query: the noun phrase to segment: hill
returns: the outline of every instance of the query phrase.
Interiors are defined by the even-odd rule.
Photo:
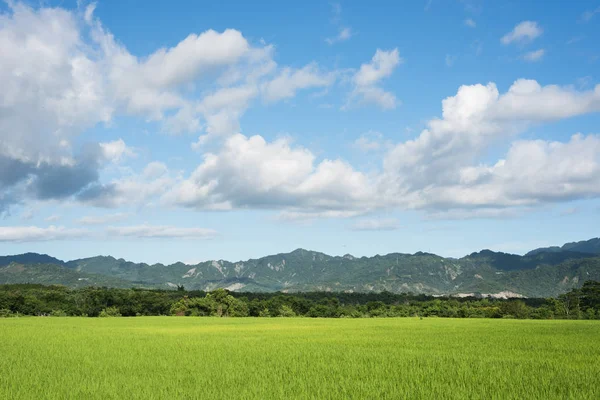
[[[540,248],[533,250],[526,254],[526,256],[535,255],[541,253],[553,253],[574,252],[587,254],[600,255],[600,238],[594,238],[588,240],[576,242],[567,243],[562,246],[553,246],[544,248]]]
[[[127,288],[133,286],[131,282],[122,280],[111,276],[83,273],[75,271],[60,265],[52,264],[21,264],[12,262],[10,265],[0,266],[0,284],[31,283],[50,285],[57,284],[65,285],[73,288],[89,286],[101,286],[121,288]]]
[[[64,261],[58,259],[45,254],[31,253],[25,253],[25,254],[6,256],[0,256],[0,266],[4,266],[8,265],[12,263],[27,264],[46,264],[65,265]]]
[[[434,254],[419,252],[414,254],[394,253],[370,257],[334,256],[298,248],[290,253],[282,253],[245,261],[231,262],[223,260],[212,260],[193,265],[189,265],[179,262],[172,265],[136,263],[108,256],[102,256],[73,260],[66,263],[49,256],[32,254],[3,257],[3,260],[19,259],[21,263],[14,262],[0,269],[0,283],[56,283],[70,286],[97,285],[120,287],[141,287],[174,288],[181,285],[190,290],[212,290],[221,286],[231,291],[268,292],[280,291],[285,292],[312,291],[358,292],[387,291],[395,293],[407,292],[440,295],[450,294],[459,295],[480,294],[496,296],[555,296],[580,285],[586,280],[600,280],[600,258],[586,253],[568,250],[554,251],[533,251],[524,256],[484,250],[459,259],[442,257]],[[26,260],[47,260],[55,262],[27,264]]]

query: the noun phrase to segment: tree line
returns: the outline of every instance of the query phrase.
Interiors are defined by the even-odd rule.
[[[342,293],[320,292],[292,293],[240,293],[217,289],[211,292],[187,291],[181,286],[178,290],[122,289],[99,287],[89,287],[76,289],[55,285],[22,284],[0,285],[0,317],[31,316],[84,316],[93,317],[174,315],[179,316],[260,317],[311,317],[334,318],[396,317],[504,318],[535,319],[600,319],[600,282],[586,281],[581,288],[572,290],[556,298],[498,299],[469,297],[465,298],[437,297],[407,293],[397,294],[388,292],[372,293]]]

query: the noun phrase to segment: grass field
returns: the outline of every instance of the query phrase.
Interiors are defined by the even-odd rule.
[[[22,318],[0,319],[0,399],[166,399],[171,398],[194,399],[284,399],[295,398],[318,399],[415,399],[600,399],[600,323],[592,321],[550,321],[461,319],[273,319],[261,318],[233,319],[158,317],[133,318]]]

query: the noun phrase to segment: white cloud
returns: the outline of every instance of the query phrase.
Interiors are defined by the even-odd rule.
[[[0,51],[2,58],[0,65],[0,101],[3,111],[0,121],[0,154],[26,162],[36,163],[42,161],[56,164],[66,157],[71,157],[67,147],[61,145],[85,128],[110,120],[114,110],[106,100],[107,95],[101,70],[87,51],[78,30],[78,20],[70,13],[60,9],[46,9],[35,11],[21,4],[11,2],[7,13],[0,14]]]
[[[163,239],[167,238],[188,239],[211,239],[218,235],[218,234],[215,230],[203,228],[186,228],[170,226],[139,225],[135,226],[111,227],[107,228],[107,233],[111,236],[115,236],[141,238],[158,238]]]
[[[109,214],[94,216],[86,216],[79,218],[76,222],[82,225],[101,225],[109,223],[119,222],[124,220],[130,217],[132,215],[129,213],[124,213],[120,212],[118,213]]]
[[[462,86],[456,95],[443,100],[443,119],[433,119],[417,138],[397,145],[387,154],[384,164],[384,175],[406,207],[438,210],[466,207],[497,207],[520,206],[547,201],[559,201],[558,194],[562,193],[563,199],[594,195],[589,185],[594,181],[595,166],[597,162],[596,137],[575,137],[567,144],[542,142],[515,142],[506,157],[493,165],[477,164],[479,158],[493,142],[501,138],[509,138],[522,132],[533,124],[551,121],[600,110],[600,85],[592,91],[577,92],[571,88],[551,85],[543,87],[531,80],[517,80],[506,93],[500,95],[495,84]],[[582,174],[576,177],[567,174],[557,175],[558,167],[550,165],[562,161]],[[586,149],[577,165],[569,154]],[[546,177],[540,172],[545,169],[554,172]],[[528,164],[536,172],[528,175]]]
[[[469,18],[464,21],[464,23],[465,25],[471,28],[475,28],[476,27],[476,23],[473,19]]]
[[[541,203],[564,201],[580,198],[594,197],[600,195],[600,136],[596,135],[585,136],[578,134],[572,137],[570,141],[565,143],[540,140],[517,141],[513,143],[505,158],[492,165],[483,165],[461,168],[461,173],[468,171],[469,179],[465,181],[452,183],[432,189],[427,194],[432,202],[470,207],[483,207],[529,206]]]
[[[350,28],[346,27],[342,28],[340,28],[338,35],[334,36],[335,37],[326,38],[325,41],[330,45],[340,42],[345,41],[351,38],[353,34]]]
[[[61,216],[57,215],[51,215],[45,218],[46,223],[47,222],[56,222],[60,220],[61,218]]]
[[[0,242],[22,242],[45,241],[78,238],[85,236],[89,233],[87,230],[66,228],[61,226],[52,226],[44,228],[33,226],[15,226],[11,227],[0,227]]]
[[[600,111],[600,85],[586,92],[555,85],[543,86],[532,80],[518,80],[502,95],[494,83],[461,86],[455,95],[442,100],[442,117],[432,119],[418,137],[390,146],[374,137],[360,137],[354,145],[369,150],[388,149],[380,170],[368,174],[357,170],[341,159],[317,159],[314,153],[283,138],[270,143],[260,136],[242,136],[239,120],[255,99],[272,102],[294,97],[299,90],[331,87],[344,71],[329,71],[313,63],[298,69],[277,65],[273,60],[274,47],[261,42],[254,46],[238,31],[232,29],[191,34],[176,45],[139,56],[133,55],[95,19],[93,5],[80,13],[58,9],[35,9],[9,2],[8,11],[0,15],[0,87],[0,102],[4,111],[0,123],[0,213],[8,203],[18,203],[25,199],[75,199],[96,206],[150,205],[157,201],[203,209],[265,208],[282,210],[290,218],[351,216],[382,208],[421,208],[433,213],[447,212],[499,213],[503,208],[597,196],[597,135],[576,135],[569,142],[515,141],[503,158],[493,163],[483,158],[491,144],[511,140],[537,124]],[[98,177],[108,161],[118,161],[135,154],[121,139],[98,143],[89,147],[77,146],[77,136],[93,125],[109,123],[119,115],[134,115],[159,122],[168,133],[201,132],[196,149],[215,137],[220,137],[207,145],[199,166],[190,174],[171,170],[163,163],[151,163],[141,172],[118,168],[123,175],[104,182]],[[387,110],[397,106],[397,96],[381,87],[402,61],[397,49],[386,51],[378,49],[370,61],[361,65],[348,80],[352,87],[346,106],[369,102]],[[524,21],[501,39],[503,44],[531,42],[543,33],[536,22]],[[543,56],[542,48],[522,57],[533,61]],[[45,233],[59,235],[71,232],[61,226]],[[528,186],[518,174],[529,179]]]
[[[98,123],[110,123],[114,116],[134,114],[163,123],[163,130],[175,132],[196,131],[201,128],[200,116],[207,120],[207,133],[215,130],[212,121],[227,118],[234,120],[243,112],[229,105],[207,111],[188,96],[202,97],[204,92],[192,88],[193,84],[205,74],[224,74],[235,67],[248,68],[247,79],[255,79],[272,70],[270,46],[252,47],[239,31],[227,30],[220,33],[211,30],[198,34],[192,34],[172,48],[160,49],[145,57],[139,58],[131,54],[107,32],[93,14],[95,5],[91,5],[82,13],[55,8],[31,8],[23,4],[10,2],[7,12],[0,14],[0,52],[3,56],[0,65],[0,102],[4,111],[0,123],[0,211],[4,212],[10,205],[31,198],[44,199],[69,197],[98,184],[99,172],[108,161],[118,162],[122,158],[136,155],[121,139],[99,143],[97,152],[90,146],[74,146],[76,136]]]
[[[565,42],[567,45],[571,45],[581,41],[586,38],[584,37],[586,36],[580,35],[579,36],[575,36],[570,38],[570,39]]]
[[[99,143],[105,158],[113,162],[119,162],[122,158],[127,157],[135,157],[136,153],[129,147],[125,143],[122,139],[119,139],[114,141],[109,142]]]
[[[514,218],[520,216],[526,212],[524,211],[532,211],[527,208],[523,209],[496,207],[477,207],[475,208],[453,208],[437,210],[434,209],[429,211],[426,216],[426,220],[454,220],[477,219],[501,219]]]
[[[359,71],[355,75],[353,79],[357,86],[370,86],[376,84],[381,80],[390,76],[395,68],[403,61],[399,56],[398,48],[390,51],[384,51],[378,48],[370,63],[362,64]]]
[[[300,207],[305,210],[349,209],[358,205],[366,207],[365,201],[372,198],[372,187],[367,176],[352,169],[350,165],[340,160],[324,160],[316,164],[314,155],[306,149],[299,147],[293,148],[289,140],[285,138],[269,143],[260,136],[247,137],[239,134],[229,138],[219,152],[205,154],[202,164],[186,179],[181,182],[163,198],[167,202],[195,208],[223,209],[240,208],[289,208]]]
[[[10,205],[31,197],[40,199],[76,197],[91,204],[117,206],[126,201],[135,202],[161,192],[159,186],[171,178],[163,177],[156,182],[136,182],[132,176],[100,184],[100,171],[108,161],[118,162],[126,157],[135,156],[135,152],[120,139],[98,143],[98,151],[77,145],[76,136],[99,123],[110,123],[115,116],[132,115],[159,122],[165,133],[204,132],[197,142],[196,148],[216,137],[226,137],[240,132],[239,120],[254,98],[261,96],[268,102],[294,97],[298,90],[330,86],[336,80],[336,72],[323,71],[315,62],[299,69],[278,66],[273,60],[274,47],[261,42],[252,46],[239,30],[229,29],[219,32],[212,30],[190,35],[172,47],[160,49],[139,57],[132,54],[108,32],[94,14],[95,4],[90,5],[83,12],[69,11],[58,8],[34,8],[10,2],[6,13],[0,14],[0,53],[4,54],[0,68],[0,103],[5,111],[0,121],[0,213],[5,212]]]
[[[316,160],[314,153],[294,145],[286,138],[267,143],[261,136],[248,137],[238,134],[228,138],[221,150],[205,153],[203,161],[189,177],[179,180],[163,198],[165,203],[200,209],[222,209],[255,208],[282,209],[279,219],[297,221],[331,217],[345,218],[380,209],[422,209],[439,218],[490,217],[510,214],[504,209],[599,195],[600,191],[595,189],[597,156],[596,136],[574,137],[570,143],[562,143],[516,141],[503,159],[488,165],[479,161],[491,144],[517,136],[534,124],[557,120],[600,110],[600,86],[588,91],[577,91],[570,87],[542,86],[531,80],[518,80],[502,95],[494,84],[461,86],[456,94],[442,101],[442,118],[433,118],[417,138],[391,146],[376,133],[364,134],[353,145],[366,150],[386,149],[382,170],[368,175],[353,168],[341,160]],[[580,171],[579,175],[557,174],[560,160],[564,160],[573,171]],[[556,174],[527,173],[527,165],[519,165],[525,159],[534,170],[551,170]],[[584,151],[578,161],[568,155]],[[531,158],[537,148],[539,157]],[[553,183],[558,192],[552,194]],[[529,158],[519,154],[530,154]]]
[[[350,101],[358,97],[360,102],[377,104],[384,109],[392,109],[396,107],[396,99],[395,95],[382,89],[378,85],[382,80],[389,77],[397,66],[404,61],[399,56],[398,48],[386,52],[378,48],[370,63],[362,64],[359,70],[355,74],[352,79],[354,88],[351,94]]]
[[[114,179],[108,183],[95,185],[89,187],[78,195],[78,200],[82,202],[93,206],[107,208],[113,208],[130,205],[145,206],[152,204],[152,201],[158,198],[170,189],[178,181],[165,164],[158,162],[152,162],[147,165],[141,173],[134,173],[118,178]]]
[[[396,219],[392,218],[372,218],[370,219],[360,219],[350,227],[351,230],[360,231],[383,231],[396,230],[400,228],[400,224]]]
[[[543,34],[543,29],[539,26],[537,22],[533,21],[523,21],[514,27],[512,31],[508,33],[501,38],[501,42],[506,45],[516,42],[517,43],[527,43],[532,41]]]
[[[545,49],[537,49],[539,50],[532,51],[527,53],[523,55],[523,59],[529,62],[534,62],[541,61],[545,54]]]
[[[374,131],[370,131],[362,135],[354,141],[353,146],[354,147],[364,152],[375,151],[384,148],[386,144],[383,139],[383,135],[379,132]]]
[[[262,89],[264,98],[269,102],[272,102],[292,97],[294,97],[298,90],[303,89],[330,86],[335,80],[335,75],[332,73],[328,73],[320,71],[316,63],[311,63],[301,69],[283,68],[276,77],[263,85]]]
[[[210,239],[215,237],[219,234],[215,230],[203,228],[193,228],[169,226],[139,225],[134,226],[129,226],[109,227],[102,231],[92,231],[85,229],[80,229],[68,228],[61,226],[52,226],[45,228],[34,226],[26,226],[0,227],[0,242],[32,242],[87,238],[95,236],[99,238],[129,237],[140,238],[153,238],[202,239]]]
[[[582,14],[581,19],[584,22],[589,22],[596,14],[600,14],[600,6],[595,9],[586,11]]]
[[[348,218],[357,216],[363,214],[364,212],[357,210],[337,210],[315,211],[299,211],[288,210],[280,212],[277,216],[277,219],[281,221],[298,222],[305,222],[319,219],[340,218]]]

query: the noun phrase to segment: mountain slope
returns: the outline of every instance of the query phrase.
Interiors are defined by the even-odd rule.
[[[550,253],[571,252],[575,252],[587,254],[600,255],[600,238],[594,238],[588,240],[576,242],[567,243],[560,247],[558,246],[553,246],[544,248],[540,248],[533,250],[526,254],[526,256],[535,255],[541,253]]]
[[[125,281],[111,276],[82,273],[71,270],[63,266],[54,264],[27,264],[11,263],[11,264],[0,267],[0,284],[27,283],[44,284],[49,285],[58,284],[73,287],[98,286],[125,288],[132,287],[132,282]]]
[[[25,254],[6,256],[0,256],[0,266],[5,266],[10,264],[14,262],[21,264],[46,264],[65,265],[64,261],[52,257],[45,254],[31,253],[25,253]]]
[[[169,286],[182,285],[189,289],[211,290],[218,287],[242,291],[353,291],[357,292],[380,291],[424,293],[431,294],[471,293],[493,293],[509,291],[529,296],[554,295],[565,291],[587,279],[600,279],[600,262],[592,260],[582,269],[575,268],[569,260],[586,260],[589,255],[573,252],[541,253],[525,257],[486,250],[459,259],[445,258],[433,254],[423,253],[408,254],[396,253],[380,256],[358,258],[348,255],[342,257],[301,249],[288,253],[283,253],[234,263],[222,260],[214,260],[192,265],[178,263],[166,266],[161,264],[138,264],[111,257],[96,257],[68,262],[69,267],[82,272],[109,275],[121,279],[165,287]]]
[[[574,251],[542,252],[521,256],[484,250],[459,259],[447,258],[420,252],[413,254],[395,253],[370,257],[332,256],[318,252],[298,249],[294,251],[238,262],[212,260],[193,265],[177,263],[171,265],[136,263],[108,256],[100,256],[70,261],[62,265],[49,266],[10,264],[13,269],[0,269],[0,281],[44,283],[48,282],[72,285],[80,285],[87,282],[109,286],[140,286],[166,288],[181,285],[190,290],[210,290],[220,287],[237,291],[339,291],[360,292],[379,291],[424,293],[432,295],[511,292],[526,296],[554,296],[592,279],[600,280],[600,258]]]

